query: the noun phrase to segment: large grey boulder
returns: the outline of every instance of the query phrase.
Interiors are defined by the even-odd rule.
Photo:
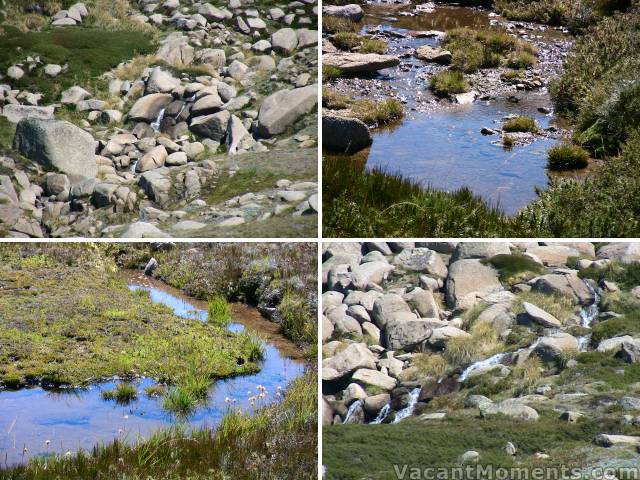
[[[21,105],[8,104],[1,110],[3,115],[12,123],[18,123],[25,118],[36,118],[49,120],[54,118],[54,106],[45,106],[41,107],[37,106]]]
[[[364,12],[360,5],[356,4],[348,4],[337,6],[331,5],[323,6],[322,13],[326,16],[342,17],[350,20],[356,22],[360,21],[364,17]]]
[[[640,242],[635,242],[631,243],[624,242],[620,243],[610,243],[599,248],[597,254],[598,259],[606,259],[623,263],[628,264],[640,262]]]
[[[288,90],[281,90],[267,97],[262,104],[259,111],[257,132],[259,136],[268,137],[283,133],[294,123],[300,118],[314,109],[317,104],[318,87],[316,83],[305,87]]]
[[[388,273],[394,269],[394,267],[386,262],[375,261],[361,264],[352,269],[352,273],[351,276],[353,285],[356,289],[365,290],[370,283],[381,284]]]
[[[370,146],[373,140],[369,129],[365,123],[358,119],[344,117],[333,115],[322,115],[322,122],[323,131],[322,140],[323,146],[329,150],[342,153],[353,153]]]
[[[562,324],[559,320],[552,315],[540,308],[528,302],[523,302],[523,306],[528,317],[533,321],[547,328],[561,328]]]
[[[127,118],[131,121],[141,121],[150,122],[156,119],[162,110],[168,106],[173,101],[173,97],[169,94],[155,93],[143,97],[136,101],[129,113]]]
[[[91,134],[68,122],[59,120],[46,120],[34,118],[25,118],[18,123],[13,143],[13,148],[26,157],[48,167],[52,167],[68,175],[73,181],[77,180],[96,177],[98,171],[95,152],[96,143]]]
[[[404,321],[416,319],[415,315],[411,310],[409,306],[402,297],[396,294],[391,293],[389,294],[385,294],[374,301],[372,313],[372,318],[375,324],[380,328],[385,328],[388,323],[394,321]]]
[[[429,318],[440,319],[440,309],[431,291],[417,287],[401,296],[422,318]]]
[[[195,49],[188,44],[188,38],[181,33],[177,32],[170,35],[162,41],[159,49],[156,54],[156,56],[162,59],[167,63],[171,65],[180,67],[181,66],[189,65],[193,62],[195,54]]]
[[[394,259],[393,263],[400,266],[406,270],[432,275],[441,278],[445,278],[448,272],[447,268],[439,255],[435,252],[426,248],[404,248]]]
[[[392,321],[387,323],[385,331],[386,347],[390,350],[410,350],[420,345],[427,340],[428,340],[432,333],[432,329],[430,328],[431,322],[427,320],[415,319],[416,320],[398,321]]]
[[[169,168],[164,167],[144,172],[140,177],[139,184],[149,198],[160,205],[163,205],[167,203],[169,199],[169,193],[171,186],[171,180],[169,177]]]
[[[362,343],[355,343],[349,345],[343,350],[331,357],[323,360],[322,367],[333,369],[341,376],[347,375],[360,368],[375,369],[376,359],[372,352],[368,349],[366,345]]]
[[[298,37],[295,30],[288,28],[283,28],[278,30],[271,35],[271,45],[274,50],[278,52],[287,54],[295,50],[298,44]]]
[[[158,168],[163,167],[168,155],[167,151],[164,146],[160,145],[160,146],[155,147],[148,152],[137,162],[136,167],[136,172],[144,172]]]
[[[227,146],[229,155],[232,155],[246,151],[254,147],[257,143],[239,118],[235,115],[231,115],[228,125]]]
[[[534,421],[538,419],[539,415],[536,410],[522,403],[516,399],[508,399],[498,403],[493,403],[489,404],[485,403],[480,405],[479,407],[482,417],[489,417],[497,415],[504,415],[515,419],[529,421]]]
[[[393,390],[397,384],[397,380],[379,371],[372,369],[366,369],[359,369],[352,375],[352,380],[360,384],[366,388],[368,387],[372,387],[377,390],[380,389],[387,391]]]
[[[337,68],[344,73],[350,74],[365,73],[374,73],[380,70],[397,66],[401,63],[399,58],[391,55],[384,55],[372,53],[367,54],[351,52],[337,52],[335,53],[328,53],[323,55],[323,64],[332,67]]]
[[[451,263],[464,259],[481,259],[490,258],[497,255],[504,254],[512,254],[509,245],[505,243],[481,242],[459,242],[451,258]]]
[[[200,116],[193,119],[189,128],[193,132],[201,136],[220,142],[225,138],[227,131],[231,115],[228,111],[224,110],[210,115]]]
[[[540,276],[533,279],[528,283],[532,285],[533,290],[548,294],[557,294],[567,296],[575,303],[579,303],[582,305],[590,305],[594,299],[594,293],[586,286],[585,282],[574,273],[568,274],[554,274]]]
[[[447,303],[451,308],[462,309],[466,309],[471,307],[480,301],[489,294],[504,290],[499,280],[497,271],[489,266],[485,265],[478,259],[464,259],[455,262],[450,265],[446,282],[446,299]]]
[[[156,93],[166,93],[170,92],[181,85],[181,81],[173,76],[172,74],[164,70],[160,67],[155,67],[151,72],[147,84],[147,93],[151,94]]]
[[[561,357],[566,354],[577,352],[579,347],[578,340],[570,334],[562,332],[558,332],[549,336],[542,337],[535,347],[535,352],[545,360],[550,360]]]

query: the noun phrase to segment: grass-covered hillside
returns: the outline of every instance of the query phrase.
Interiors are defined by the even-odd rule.
[[[323,258],[323,459],[327,480],[417,478],[417,470],[460,467],[543,469],[560,472],[563,467],[582,479],[604,467],[618,478],[634,478],[640,443],[640,374],[638,350],[640,335],[640,257],[638,244],[419,242],[326,243]]]

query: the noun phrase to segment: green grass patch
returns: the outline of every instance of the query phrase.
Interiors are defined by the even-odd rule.
[[[339,17],[323,15],[322,20],[322,31],[331,34],[335,34],[343,32],[356,32],[360,29],[359,24],[351,21],[345,18]]]
[[[388,47],[388,43],[381,39],[372,38],[368,37],[364,37],[361,44],[360,53],[367,53],[386,54]]]
[[[533,118],[525,116],[518,116],[518,117],[510,119],[505,122],[502,127],[503,131],[511,133],[521,132],[525,132],[536,133],[538,129],[536,122]]]
[[[44,31],[30,31],[25,33],[4,27],[4,34],[0,35],[0,70],[4,72],[11,65],[24,61],[27,56],[40,56],[42,62],[63,65],[68,64],[68,71],[60,75],[53,80],[45,75],[43,68],[32,73],[28,73],[20,80],[14,83],[16,88],[36,90],[43,93],[45,97],[43,103],[59,101],[59,96],[62,91],[76,84],[86,86],[91,83],[95,83],[94,79],[124,61],[141,54],[151,53],[153,47],[150,39],[144,33],[132,31],[107,31],[89,28],[70,27],[49,29]]]
[[[365,171],[354,162],[340,156],[324,156],[323,161],[323,177],[324,235],[330,237],[454,237],[496,236],[501,237],[522,236],[523,232],[518,224],[465,189],[451,193],[429,188],[398,175],[389,173],[377,168]]]
[[[563,371],[560,377],[560,383],[565,384],[589,382],[597,386],[599,392],[609,395],[614,394],[614,392],[634,392],[634,385],[640,382],[640,364],[626,364],[622,360],[615,358],[615,352],[608,352],[602,353],[595,351],[580,353],[576,358],[578,365]],[[596,384],[600,381],[600,385]]]
[[[188,417],[196,407],[197,403],[197,398],[187,389],[179,387],[171,387],[164,396],[163,404],[163,408],[177,416],[182,417]]]
[[[279,307],[281,319],[281,324],[283,332],[287,337],[297,342],[303,342],[307,344],[315,344],[317,341],[317,326],[315,322],[309,322],[312,312],[305,298],[296,292],[291,291],[287,291],[284,295]]]
[[[339,68],[331,65],[327,65],[323,64],[322,69],[322,77],[324,81],[328,81],[334,79],[344,76],[343,71]]]
[[[551,170],[571,170],[584,168],[588,166],[589,154],[586,150],[579,146],[567,142],[553,147],[548,150],[548,168]]]
[[[369,125],[377,125],[377,126],[390,124],[398,121],[402,119],[404,115],[404,108],[399,100],[392,98],[388,98],[381,101],[377,101],[364,99],[353,101],[351,107],[351,116],[359,119]]]
[[[332,39],[332,43],[338,48],[342,50],[351,50],[361,45],[362,41],[362,37],[355,32],[347,31],[339,31],[334,35]]]
[[[615,262],[611,262],[602,267],[591,266],[585,269],[581,270],[578,274],[580,278],[589,278],[599,282],[605,280],[617,283],[623,290],[628,290],[640,285],[640,265],[636,263],[626,264]]]
[[[225,297],[221,295],[216,295],[208,301],[208,321],[219,326],[226,326],[230,323],[232,316],[230,307]]]
[[[502,254],[483,261],[483,263],[488,263],[498,270],[501,282],[511,284],[524,282],[545,271],[544,267],[540,265],[529,257],[521,254],[514,254],[510,255]]]
[[[446,97],[453,94],[458,94],[466,92],[470,87],[464,77],[463,73],[459,71],[444,70],[433,76],[430,81],[430,87],[436,96],[441,97]]]
[[[348,96],[340,94],[331,89],[327,87],[323,87],[322,94],[322,106],[331,109],[345,109],[349,107],[351,99]]]

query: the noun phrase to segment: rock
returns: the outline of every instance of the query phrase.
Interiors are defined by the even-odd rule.
[[[451,308],[462,309],[466,309],[471,307],[488,295],[503,290],[503,288],[498,278],[498,274],[492,267],[485,265],[478,259],[465,259],[456,261],[450,265],[445,287],[446,302]]]
[[[396,294],[385,294],[374,301],[372,313],[372,318],[374,322],[379,328],[384,329],[389,322],[398,321],[414,320],[416,317],[402,297]]]
[[[14,66],[9,67],[7,71],[7,76],[12,79],[15,80],[19,80],[24,76],[25,72],[19,67],[14,65]]]
[[[621,359],[627,363],[640,363],[640,342],[636,341],[623,341],[620,351],[616,355],[616,357]]]
[[[169,193],[171,186],[171,180],[168,176],[168,168],[158,168],[143,173],[138,180],[140,186],[148,197],[160,205],[163,205],[167,203],[169,199]]]
[[[164,146],[161,145],[154,148],[147,153],[137,162],[136,167],[136,172],[144,172],[158,168],[163,167],[167,158],[167,152]]]
[[[167,93],[172,91],[176,88],[181,85],[180,80],[173,77],[172,74],[164,70],[160,67],[156,67],[152,70],[147,83],[147,94],[162,93]]]
[[[509,455],[511,456],[515,456],[517,452],[517,450],[515,446],[512,442],[507,442],[507,443],[504,448],[505,452]]]
[[[529,282],[532,286],[533,290],[549,294],[558,294],[566,296],[573,300],[575,303],[579,303],[584,306],[589,305],[594,301],[594,294],[576,274],[548,274],[534,279]]]
[[[48,106],[44,107],[13,104],[7,104],[2,110],[2,114],[12,123],[18,123],[25,118],[36,118],[46,120],[54,119],[54,106]]]
[[[91,96],[89,92],[82,88],[78,86],[74,86],[65,91],[62,92],[61,103],[64,104],[77,104],[82,101]]]
[[[544,246],[538,246],[531,248],[527,248],[526,252],[531,254],[540,259],[544,265],[559,267],[565,266],[569,257],[579,256],[580,252],[575,249],[565,245],[546,245]]]
[[[352,274],[351,276],[354,287],[360,290],[366,290],[366,288],[370,283],[381,284],[388,273],[394,269],[394,267],[385,262],[366,262],[352,269]]]
[[[337,52],[335,53],[328,53],[323,55],[323,64],[332,67],[337,68],[345,74],[374,73],[383,69],[394,67],[400,64],[399,58],[389,55],[383,55],[372,53],[367,54],[351,52]]]
[[[394,264],[398,265],[407,270],[415,272],[424,273],[441,278],[446,278],[448,272],[446,267],[439,255],[435,252],[426,248],[405,248],[394,259]]]
[[[389,394],[385,393],[367,397],[364,401],[364,408],[367,413],[371,415],[377,414],[384,406],[390,404],[391,399]]]
[[[562,328],[562,323],[552,315],[548,313],[540,308],[528,302],[523,302],[523,306],[528,317],[533,321],[547,328]]]
[[[464,337],[471,337],[471,335],[465,331],[455,327],[451,326],[446,326],[442,327],[433,329],[432,333],[429,339],[429,343],[435,346],[440,347],[444,347],[449,340],[453,338]]]
[[[182,152],[176,152],[167,156],[165,161],[165,165],[170,166],[177,166],[186,165],[188,162],[188,158],[186,153]]]
[[[188,220],[184,220],[177,223],[172,227],[171,226],[171,231],[178,234],[184,234],[193,232],[207,227],[207,224],[200,222]]]
[[[355,383],[350,383],[347,387],[343,392],[343,400],[347,406],[355,401],[360,400],[364,400],[367,396],[367,394],[363,388],[359,385]]]
[[[153,256],[147,263],[144,269],[144,274],[148,276],[151,276],[156,269],[158,265],[158,262]]]
[[[133,121],[141,121],[150,122],[154,120],[159,116],[160,112],[172,102],[173,98],[170,94],[154,93],[138,99],[129,112],[128,116],[128,120]]]
[[[414,55],[418,59],[443,65],[449,65],[452,60],[452,55],[450,51],[439,48],[435,48],[428,45],[425,45],[420,47],[415,50]]]
[[[193,47],[188,44],[188,38],[181,33],[177,32],[171,34],[161,42],[161,46],[155,55],[169,64],[177,67],[189,65],[193,62],[195,51]]]
[[[69,122],[57,120],[45,120],[33,118],[22,119],[18,124],[13,142],[13,148],[26,157],[48,167],[52,167],[70,176],[72,180],[96,177],[97,173],[97,167],[95,153],[95,142],[92,136]]]
[[[199,50],[196,54],[196,59],[199,63],[204,64],[209,64],[217,70],[219,70],[226,65],[226,55],[224,50],[220,49],[212,49],[211,48]]]
[[[577,352],[579,347],[577,339],[568,333],[560,332],[541,338],[535,348],[536,353],[546,360],[550,360],[558,358],[568,353]]]
[[[409,305],[413,309],[423,318],[429,318],[440,319],[440,309],[431,291],[424,290],[418,286],[409,292],[404,294],[402,297]]]
[[[71,189],[71,183],[66,175],[54,173],[47,173],[45,177],[45,183],[44,188],[47,195],[51,196],[55,195],[58,201],[66,201],[69,197]]]
[[[203,96],[195,102],[191,109],[191,115],[194,117],[211,114],[219,111],[223,104],[223,102],[217,92],[211,94]]]
[[[474,103],[477,98],[478,98],[479,94],[477,91],[472,91],[470,92],[455,94],[454,97],[455,103],[462,105],[468,105]]]
[[[271,44],[274,50],[281,53],[288,54],[294,50],[295,50],[298,44],[298,37],[294,29],[288,28],[283,28],[278,30],[271,35]]]
[[[324,342],[331,338],[333,336],[334,328],[332,323],[327,317],[323,315],[322,320],[321,333],[322,341]]]
[[[396,380],[383,373],[373,369],[359,368],[361,369],[356,370],[352,377],[352,380],[359,383],[365,387],[372,387],[388,391],[392,390],[396,386],[397,382]]]
[[[249,69],[247,65],[243,63],[236,59],[229,65],[228,70],[229,76],[237,81],[241,81],[245,77],[246,73]]]
[[[362,343],[353,343],[343,350],[330,358],[324,359],[322,363],[322,368],[331,368],[337,371],[341,377],[349,374],[359,369],[376,369],[376,359],[372,352]]]
[[[388,322],[385,329],[385,335],[386,347],[390,350],[402,350],[409,351],[425,342],[432,334],[432,330],[430,327],[430,322],[422,319],[414,319],[416,320],[392,321]]]
[[[131,224],[125,229],[121,236],[123,238],[158,238],[164,237],[168,236],[154,225],[146,222],[139,221]]]
[[[606,447],[621,446],[640,446],[640,436],[613,435],[607,434],[598,434],[595,439],[595,443],[600,446]]]
[[[327,5],[323,6],[322,10],[322,14],[326,16],[340,17],[345,18],[354,22],[359,22],[364,16],[364,12],[360,5],[354,4],[349,4],[345,5],[337,6],[331,5]]]
[[[312,45],[316,45],[318,42],[318,34],[317,30],[312,30],[304,28],[296,29],[296,33],[298,40],[298,49],[300,49]]]
[[[496,415],[503,415],[520,420],[531,421],[536,421],[539,417],[537,411],[530,407],[525,405],[516,399],[508,399],[499,403],[483,404],[479,407],[480,411],[482,417],[488,417]]]
[[[617,402],[623,410],[640,410],[640,398],[626,396],[623,397]]]
[[[227,146],[227,152],[231,155],[250,150],[253,146],[257,143],[249,132],[245,127],[243,123],[237,116],[231,115],[228,125]]]
[[[209,3],[205,3],[199,7],[198,13],[206,18],[207,20],[212,21],[219,22],[227,18],[227,12],[220,9],[216,7]]]
[[[322,401],[322,422],[323,426],[330,425],[332,424],[333,420],[333,410],[330,405],[323,396]]]
[[[115,193],[118,188],[118,185],[109,183],[98,183],[95,187],[92,197],[92,202],[97,208],[101,208],[111,206],[115,201]]]
[[[570,423],[575,423],[584,415],[580,413],[572,411],[566,411],[561,414],[560,419],[566,421]]]
[[[602,340],[599,344],[597,348],[597,352],[603,353],[614,350],[619,350],[625,342],[633,342],[634,339],[629,335],[623,335],[625,336],[616,337],[608,339]]]
[[[220,142],[224,139],[226,135],[231,115],[228,111],[223,110],[214,114],[194,118],[189,127],[190,130],[197,134],[215,141]]]
[[[322,115],[322,122],[323,133],[322,137],[323,147],[329,150],[342,153],[354,153],[367,147],[373,142],[372,137],[367,125],[360,120],[332,115]]]
[[[258,119],[257,135],[268,137],[284,133],[290,125],[291,125],[304,115],[311,112],[317,105],[318,86],[315,84],[305,87],[288,90],[281,90],[272,94],[266,98],[260,108]]]
[[[614,242],[603,246],[598,249],[597,254],[597,259],[606,259],[623,263],[628,264],[640,262],[640,242],[633,242],[629,243],[625,242]]]
[[[511,250],[508,244],[501,242],[459,242],[456,247],[451,258],[451,263],[464,259],[482,259],[491,258],[498,255],[511,255]]]
[[[462,464],[471,463],[476,463],[478,462],[480,458],[480,454],[476,451],[472,450],[466,452],[459,457],[459,463],[464,463]]]

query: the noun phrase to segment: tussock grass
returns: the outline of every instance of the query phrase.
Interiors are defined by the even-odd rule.
[[[362,40],[361,36],[354,32],[348,31],[339,31],[332,37],[332,43],[338,48],[342,50],[351,50],[361,45]]]
[[[449,364],[445,358],[438,354],[419,353],[413,356],[411,362],[415,372],[413,375],[413,380],[418,380],[428,378],[434,378],[438,379],[443,377],[451,368]]]
[[[361,47],[359,51],[362,53],[370,53],[385,54],[388,48],[388,44],[385,40],[368,37],[364,37],[362,40]]]
[[[483,263],[491,264],[499,273],[501,282],[511,284],[524,282],[545,271],[544,267],[540,265],[527,256],[520,254],[514,254],[510,255],[502,254],[483,261]]]
[[[219,326],[227,326],[231,321],[232,316],[230,307],[225,297],[221,295],[216,295],[209,300],[208,305],[208,321]]]
[[[336,110],[341,109],[345,109],[349,107],[350,103],[350,98],[344,95],[338,93],[331,89],[327,87],[323,87],[322,94],[322,105],[327,108]]]
[[[324,82],[337,78],[342,77],[344,74],[341,69],[330,65],[323,64],[322,71],[322,77]]]
[[[440,97],[445,97],[454,94],[459,94],[468,91],[469,86],[462,72],[458,71],[445,70],[433,76],[430,81],[430,88],[433,90],[434,94]]]
[[[538,307],[557,318],[561,323],[566,324],[568,320],[574,316],[576,312],[575,307],[571,299],[563,295],[557,294],[549,294],[533,291],[519,293],[516,297],[516,301],[513,307],[514,314],[520,314],[525,312],[523,305],[522,307],[523,302],[528,302]]]
[[[131,443],[123,440],[97,446],[90,452],[82,451],[72,455],[32,459],[28,465],[15,467],[0,472],[0,479],[25,480],[51,480],[63,478],[114,478],[114,471],[121,478],[136,480],[156,479],[161,480],[176,480],[188,478],[192,480],[221,480],[232,478],[255,480],[282,478],[295,478],[310,480],[317,478],[317,376],[313,370],[292,383],[281,402],[246,413],[230,410],[217,428],[192,431],[179,427],[155,432],[150,438]]]
[[[433,237],[474,237],[481,233],[486,236],[510,237],[522,235],[518,224],[510,220],[496,209],[489,206],[466,189],[451,193],[424,187],[418,183],[404,179],[399,175],[388,173],[376,168],[365,172],[356,165],[338,156],[325,156],[323,160],[323,170],[324,234],[329,237],[396,237],[400,236]]]
[[[552,170],[568,170],[584,168],[588,166],[589,154],[585,149],[567,142],[553,147],[548,152],[548,167]]]
[[[163,405],[164,409],[180,417],[188,417],[194,410],[197,404],[197,399],[190,391],[184,388],[176,387],[170,387],[164,396]]]
[[[317,340],[317,326],[307,321],[313,313],[305,298],[299,294],[293,291],[286,291],[280,304],[281,325],[284,334],[289,338],[296,342],[308,344],[316,344]]]
[[[323,15],[322,20],[322,30],[327,33],[332,34],[343,32],[357,32],[359,29],[359,24],[351,21],[347,19],[340,17],[336,17]]]
[[[351,106],[351,116],[359,119],[369,125],[384,125],[393,123],[402,119],[404,115],[404,109],[400,101],[394,98],[388,98],[384,100],[378,101],[363,99],[354,101]]]
[[[503,131],[511,133],[522,132],[527,132],[536,133],[538,129],[536,122],[533,118],[525,116],[518,116],[518,117],[510,119],[505,122],[502,127]]]
[[[114,400],[120,404],[125,405],[133,401],[137,398],[137,390],[135,386],[130,383],[123,382],[117,385],[115,389],[102,391],[102,395],[103,399],[108,400]]]
[[[504,345],[499,339],[498,333],[491,324],[484,322],[473,325],[470,330],[471,337],[457,337],[450,339],[447,343],[443,356],[451,365],[465,365],[488,357],[500,351],[504,350]]]

